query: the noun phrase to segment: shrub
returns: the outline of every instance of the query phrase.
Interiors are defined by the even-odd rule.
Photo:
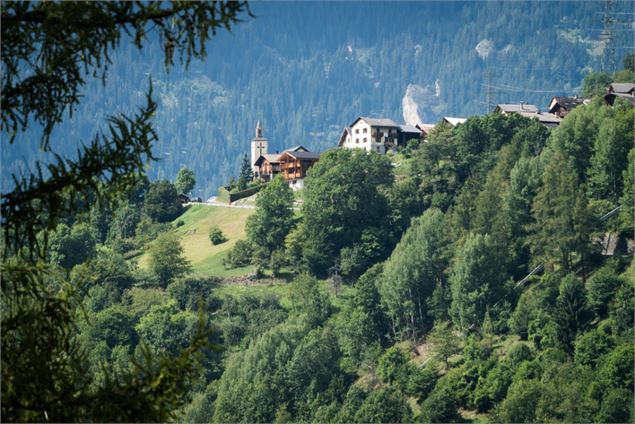
[[[184,221],[180,219],[181,220],[176,221],[175,226],[177,228],[182,226],[186,224],[185,223]]]
[[[225,267],[229,269],[233,268],[244,267],[250,264],[252,259],[253,251],[253,246],[248,242],[244,240],[239,240],[235,245],[229,252],[227,258],[224,262]]]
[[[210,240],[213,245],[217,245],[227,241],[227,239],[221,229],[216,226],[212,226],[214,227],[210,228],[209,235]]]

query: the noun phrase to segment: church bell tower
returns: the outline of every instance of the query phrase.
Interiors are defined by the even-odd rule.
[[[254,164],[258,158],[262,155],[267,154],[268,150],[268,140],[262,136],[262,130],[259,119],[256,125],[255,133],[255,137],[251,141],[251,163],[254,175],[254,176],[258,176],[259,172],[258,168]]]

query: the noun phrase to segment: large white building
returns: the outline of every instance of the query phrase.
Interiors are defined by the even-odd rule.
[[[361,148],[367,151],[373,151],[383,154],[398,147],[404,147],[409,139],[420,139],[422,135],[421,130],[411,125],[401,125],[396,123],[390,119],[382,118],[377,118],[359,117],[349,126],[344,129],[338,143],[338,147],[349,148]]]

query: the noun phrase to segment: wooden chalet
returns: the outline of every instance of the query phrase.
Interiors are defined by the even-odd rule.
[[[281,172],[280,161],[282,154],[276,153],[274,154],[263,154],[259,156],[254,165],[257,170],[256,175],[264,180],[269,181],[273,179],[275,175]],[[299,145],[285,150],[283,153],[290,152],[309,152],[308,149],[301,145]]]
[[[294,152],[290,151],[286,151],[281,154],[279,159],[280,167],[280,171],[286,181],[288,181],[292,188],[303,188],[303,180],[305,177],[308,169],[312,166],[319,160],[320,154],[313,152],[298,151]]]
[[[257,175],[261,178],[268,181],[272,179],[276,174],[280,173],[280,154],[263,154],[255,161],[254,166],[258,169]]]

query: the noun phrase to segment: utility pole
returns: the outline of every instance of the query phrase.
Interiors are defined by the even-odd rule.
[[[613,0],[603,0],[604,9],[602,22],[603,26],[602,36],[600,37],[602,42],[603,40],[605,47],[601,66],[603,71],[608,72],[615,72],[616,68],[616,55],[614,29],[614,25],[616,21],[613,15]]]

